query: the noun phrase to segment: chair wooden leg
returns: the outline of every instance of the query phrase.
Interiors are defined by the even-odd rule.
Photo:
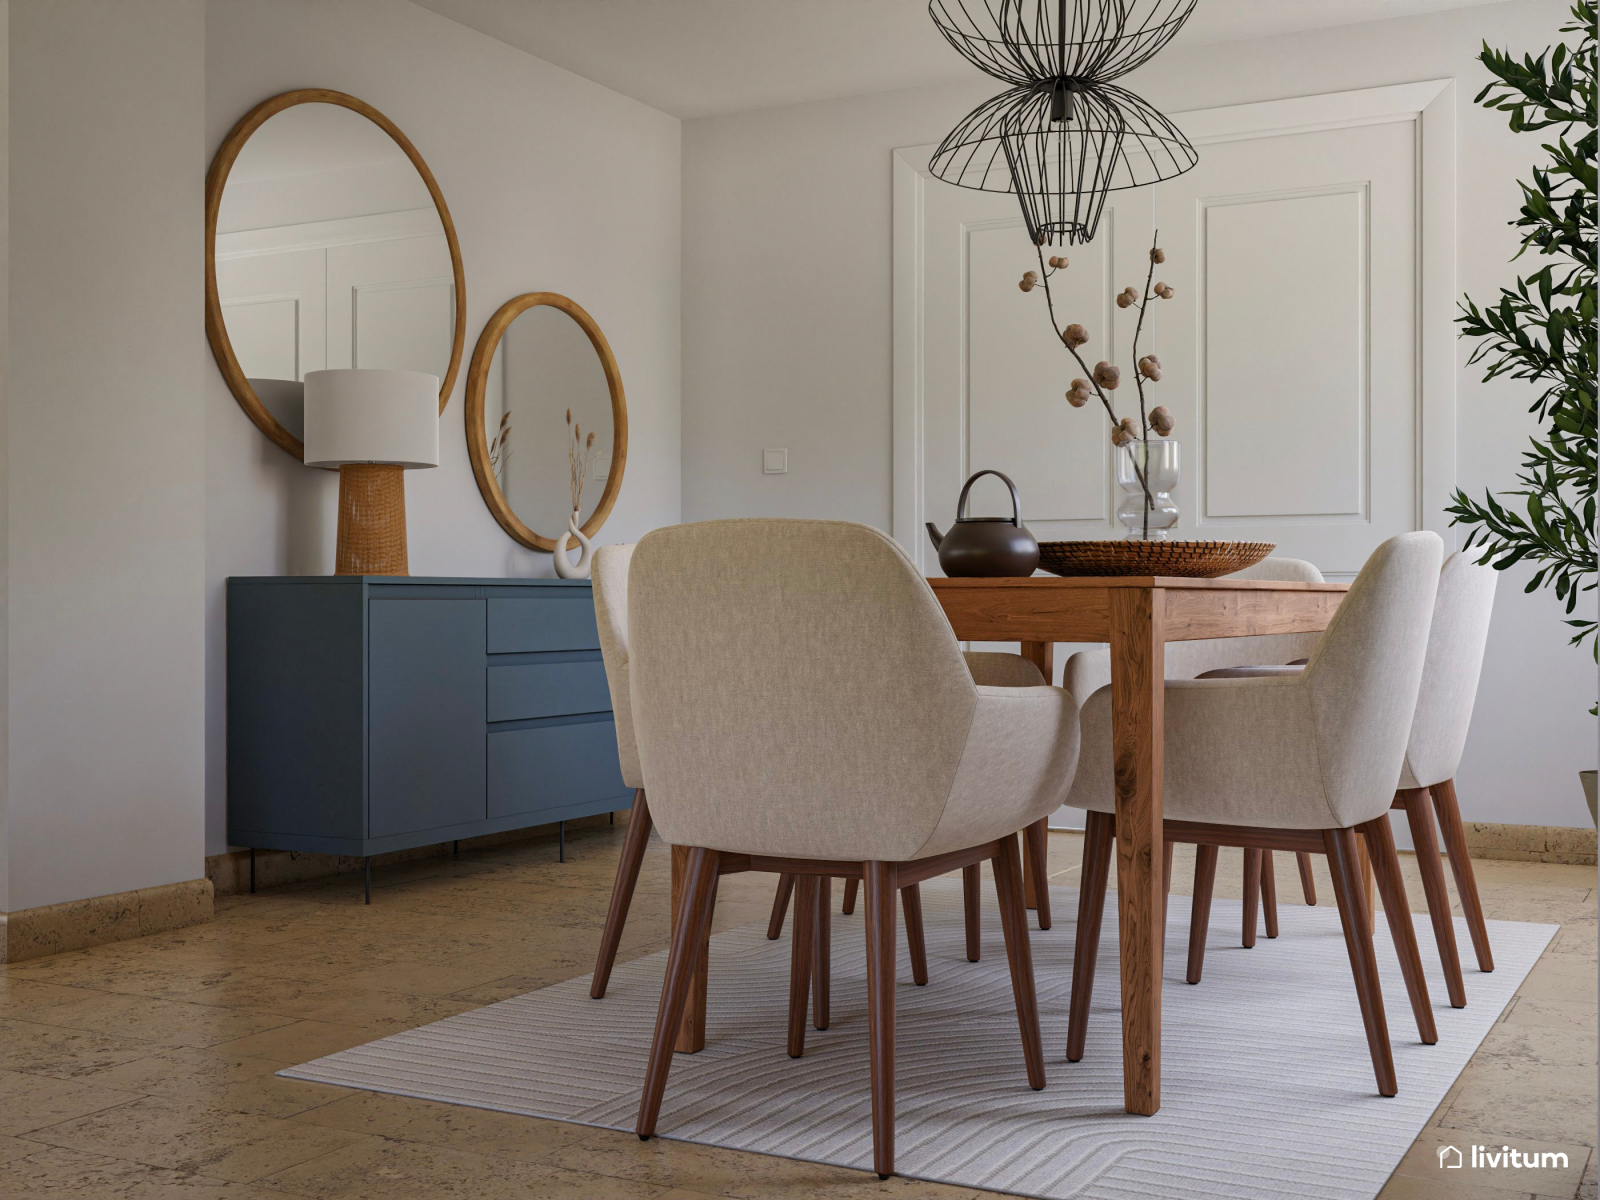
[[[1279,937],[1279,928],[1275,878],[1272,853],[1270,850],[1261,850],[1261,896],[1263,917],[1266,936],[1270,939]]]
[[[1165,840],[1163,855],[1163,940],[1166,932],[1172,878],[1175,843]]]
[[[1024,869],[1025,891],[1029,907],[1036,909],[1038,926],[1042,930],[1050,929],[1052,923],[1048,879],[1048,818],[1041,818],[1024,830],[1026,857]]]
[[[1375,881],[1384,902],[1386,916],[1399,960],[1421,1041],[1425,1044],[1437,1044],[1438,1036],[1415,932],[1415,927],[1401,872],[1388,814],[1384,814],[1357,828],[1368,845]]]
[[[841,912],[845,915],[852,915],[855,911],[860,881],[854,878],[846,878],[845,883],[843,900]]]
[[[1201,980],[1218,856],[1218,847],[1214,845],[1197,845],[1196,850],[1196,868],[1194,880],[1186,980],[1190,984],[1198,984]]]
[[[1396,1095],[1397,1086],[1372,937],[1366,922],[1355,832],[1349,829],[1330,829],[1322,831],[1337,903],[1379,1093],[1386,1096]]]
[[[803,875],[796,878],[794,913],[791,942],[791,966],[787,1050],[790,1057],[797,1058],[803,1056],[809,991],[816,952],[817,876]]]
[[[967,959],[971,962],[979,962],[981,951],[981,868],[977,864],[962,868],[964,917]]]
[[[1464,982],[1443,866],[1426,789],[1406,789],[1398,793],[1398,802],[1405,809],[1451,1006],[1460,1009],[1466,1005]]]
[[[913,981],[918,986],[925,986],[929,980],[922,905],[920,895],[920,885],[914,884],[901,890],[901,895]]]
[[[1028,1081],[1031,1088],[1041,1091],[1046,1085],[1043,1050],[1022,881],[1022,863],[1014,836],[1000,839],[998,854],[992,861],[1015,1003],[1022,1040]]]
[[[1457,886],[1457,891],[1469,929],[1480,970],[1490,973],[1495,969],[1481,903],[1467,846],[1453,781],[1449,780],[1430,787],[1444,845]]]
[[[866,951],[874,1167],[881,1180],[889,1178],[894,1172],[895,1096],[895,990],[896,986],[895,907],[895,867],[889,863],[870,861],[864,864]]]
[[[828,1030],[831,1019],[831,878],[823,876],[817,879],[816,916],[814,930],[814,961],[812,977],[812,1026],[818,1030]]]
[[[692,989],[694,971],[710,928],[719,863],[719,852],[695,846],[687,852],[677,916],[640,1103],[636,1132],[643,1141],[654,1135],[677,1036]]]
[[[1243,912],[1242,919],[1242,945],[1246,948],[1254,948],[1257,938],[1258,914],[1261,886],[1261,850],[1247,848],[1243,851],[1244,857]]]
[[[701,948],[693,963],[690,989],[676,1043],[678,1053],[696,1053],[704,1049],[706,1042],[706,1030],[709,960],[708,948],[711,924],[708,919],[701,935]],[[671,905],[674,923],[672,929],[675,937],[692,847],[676,845],[671,848]],[[714,879],[711,888],[711,905],[714,912],[718,886]]]
[[[795,883],[795,875],[788,873],[781,873],[778,877],[777,887],[766,935],[769,940],[776,940],[780,936]]]
[[[1075,939],[1073,973],[1071,985],[1067,1055],[1068,1062],[1079,1062],[1084,1054],[1086,1035],[1116,821],[1112,814],[1089,811],[1086,816],[1079,898],[1079,909]]]
[[[1317,902],[1311,855],[1306,852],[1297,852],[1296,859],[1305,902],[1309,906],[1315,906]]]
[[[592,980],[590,994],[595,1000],[604,997],[613,967],[650,834],[652,824],[644,789],[637,789],[632,806]]]
[[[1365,839],[1358,838],[1357,842],[1362,890],[1365,906],[1365,918],[1370,936],[1375,932],[1375,915],[1376,907],[1375,884],[1369,848]]]

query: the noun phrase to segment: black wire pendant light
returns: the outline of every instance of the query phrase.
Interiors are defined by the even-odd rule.
[[[1148,62],[1181,29],[1198,0],[929,0],[930,17],[952,46],[982,71],[1014,86],[970,112],[941,142],[929,164],[934,176],[961,187],[1018,194],[1029,236],[1038,244],[1082,244],[1094,238],[1109,191],[1148,185],[1184,173],[1199,161],[1194,147],[1170,121],[1140,97],[1110,81]]]

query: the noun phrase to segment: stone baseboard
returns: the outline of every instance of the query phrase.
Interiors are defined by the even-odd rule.
[[[362,870],[363,861],[361,857],[259,849],[256,854],[256,882],[257,890]],[[217,896],[247,894],[249,890],[249,850],[235,850],[206,858],[206,872]],[[556,838],[559,827],[553,823],[460,840],[462,850],[479,850],[501,845]],[[374,856],[374,867],[428,858],[450,856],[453,844],[447,842]],[[568,832],[603,827],[610,823],[606,814],[566,821]]]
[[[162,932],[210,921],[213,917],[213,886],[207,878],[186,881],[0,914],[0,962],[16,962]]]
[[[1472,857],[1528,861],[1589,866],[1597,866],[1597,831],[1593,828],[1576,828],[1465,822],[1465,837]]]

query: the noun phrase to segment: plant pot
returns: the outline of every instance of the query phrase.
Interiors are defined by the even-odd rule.
[[[1600,814],[1597,814],[1597,778],[1600,778],[1600,773],[1595,770],[1579,771],[1579,774],[1592,821],[1600,828]]]

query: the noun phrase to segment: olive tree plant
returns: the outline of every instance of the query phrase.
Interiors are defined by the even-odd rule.
[[[1515,132],[1548,131],[1543,147],[1549,161],[1532,169],[1532,181],[1519,181],[1523,203],[1512,225],[1524,231],[1517,259],[1532,250],[1545,263],[1484,305],[1466,298],[1458,321],[1464,338],[1479,339],[1469,361],[1488,364],[1484,381],[1503,376],[1531,381],[1541,388],[1531,407],[1541,426],[1523,454],[1515,489],[1477,501],[1458,489],[1448,512],[1469,531],[1466,546],[1482,548],[1481,561],[1502,570],[1524,560],[1537,567],[1526,591],[1550,586],[1565,605],[1574,646],[1595,638],[1596,621],[1574,614],[1580,595],[1596,589],[1596,38],[1596,0],[1576,0],[1562,32],[1576,37],[1522,60],[1484,44],[1479,59],[1494,77],[1474,99],[1485,107],[1506,113]]]

